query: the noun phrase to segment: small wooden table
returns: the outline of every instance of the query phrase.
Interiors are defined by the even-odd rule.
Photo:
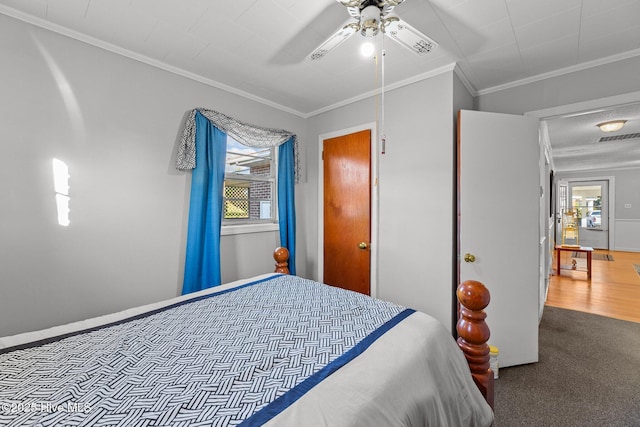
[[[591,271],[593,247],[575,246],[569,246],[555,245],[556,252],[557,264],[557,275],[560,275],[561,267],[561,255],[560,257],[562,251],[581,252],[586,253],[587,263],[587,278],[591,280]]]

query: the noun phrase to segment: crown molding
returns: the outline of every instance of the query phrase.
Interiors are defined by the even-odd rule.
[[[484,95],[529,84],[548,79],[572,73],[623,60],[635,57],[640,55],[640,48],[599,59],[585,62],[568,67],[560,69],[504,84],[480,90],[477,91],[477,95]]]
[[[385,85],[384,91],[386,92],[406,86],[447,72],[453,71],[455,67],[456,63],[451,63],[433,70],[411,77],[389,85]],[[365,99],[375,96],[382,93],[382,90],[379,88],[356,96],[322,108],[305,115],[305,118],[309,118],[353,103]]]
[[[462,83],[472,96],[473,97],[477,97],[478,93],[469,80],[462,69],[459,64],[456,63],[455,68],[454,66],[454,71]]]
[[[376,89],[333,104],[308,113],[302,112],[219,82],[179,68],[158,60],[64,27],[36,16],[25,13],[4,5],[0,5],[0,13],[16,19],[114,53],[145,64],[236,95],[262,104],[281,111],[306,119],[376,95],[381,94],[381,89]],[[630,51],[560,69],[504,84],[480,90],[476,90],[468,79],[460,65],[455,62],[386,86],[385,91],[393,90],[447,72],[454,71],[462,83],[473,97],[484,95],[584,70],[622,60],[640,56],[640,48]]]
[[[215,81],[155,59],[87,35],[67,28],[38,17],[28,14],[0,4],[0,13],[33,25],[65,36],[79,41],[151,66],[201,83],[254,101],[268,106],[303,118],[305,114],[298,111],[219,82]]]
[[[616,106],[622,106],[634,104],[640,102],[640,91],[636,91],[623,94],[569,104],[563,105],[527,112],[524,115],[530,115],[542,120],[573,117],[577,115],[588,114],[599,111],[605,108]]]
[[[0,4],[0,13],[33,25],[65,36],[151,66],[198,82],[251,100],[305,119],[382,93],[380,89],[373,90],[308,113],[304,113],[219,82],[182,69],[152,58],[70,29],[43,19],[14,9]],[[444,66],[409,78],[386,86],[385,91],[395,89],[453,70],[456,64],[452,63]],[[465,77],[464,82],[466,87],[468,82]]]

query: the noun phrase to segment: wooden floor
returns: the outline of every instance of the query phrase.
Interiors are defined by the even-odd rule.
[[[595,250],[592,265],[592,278],[588,281],[586,271],[586,260],[581,258],[571,258],[571,252],[563,252],[561,259],[562,268],[560,276],[556,275],[554,257],[554,275],[551,276],[546,305],[591,313],[629,321],[640,322],[640,276],[634,268],[634,264],[640,265],[640,253]],[[595,253],[610,254],[615,261],[595,260]],[[575,271],[570,269],[572,259],[576,259],[577,265]]]

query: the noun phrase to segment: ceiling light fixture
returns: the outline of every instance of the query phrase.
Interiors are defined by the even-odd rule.
[[[597,124],[597,125],[600,129],[603,132],[612,132],[620,130],[623,127],[626,122],[626,120],[615,120],[613,121],[609,121]]]
[[[374,52],[375,48],[374,44],[368,41],[362,44],[360,48],[360,52],[363,56],[368,57],[370,57]]]

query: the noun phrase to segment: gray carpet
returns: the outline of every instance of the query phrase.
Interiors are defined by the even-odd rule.
[[[539,363],[499,369],[500,378],[495,382],[495,427],[526,426],[530,427],[549,426],[615,426],[640,427],[640,323],[627,322],[575,311],[549,307],[545,307],[539,335]]]

